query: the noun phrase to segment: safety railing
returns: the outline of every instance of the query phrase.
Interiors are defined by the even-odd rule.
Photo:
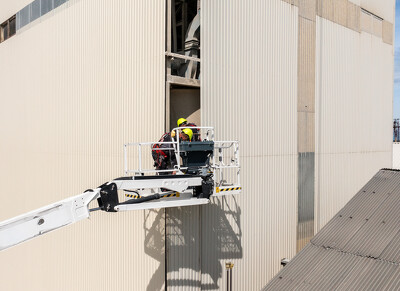
[[[176,152],[178,142],[174,141],[175,142],[151,142],[133,143],[129,143],[124,145],[124,169],[125,175],[131,175],[129,174],[138,175],[150,174],[165,173],[171,173],[184,170],[184,168],[178,163],[175,168],[161,170],[146,168],[143,165],[143,160],[150,160],[151,154],[155,149],[153,149],[154,144],[165,145],[172,145],[169,147],[162,148],[163,151],[172,151]],[[137,155],[138,159],[138,167],[135,169],[129,169],[128,150],[131,147],[136,147],[138,151]],[[147,158],[143,158],[143,152],[145,152],[144,147],[149,147]]]
[[[214,143],[214,152],[208,166],[213,172],[216,186],[240,185],[240,174],[239,141],[215,141],[214,127],[198,127],[179,127],[175,128],[171,131],[172,141],[168,142],[150,142],[130,143],[124,144],[124,169],[125,175],[168,174],[184,174],[188,168],[183,165],[181,159],[181,146],[179,141],[179,137],[183,129],[188,128],[196,130],[200,141],[213,141]],[[165,145],[170,145],[162,148],[163,151],[169,151],[175,155],[176,163],[173,168],[160,170],[152,168],[154,160],[151,157],[151,152],[158,149],[153,149],[154,144]],[[132,157],[137,163],[137,167],[130,169],[129,162]],[[129,148],[135,148],[134,154],[128,155]]]
[[[197,126],[193,128],[191,127],[180,127],[174,128],[171,132],[172,142],[148,142],[132,143],[128,143],[124,145],[124,171],[125,175],[131,175],[129,174],[137,175],[167,173],[183,174],[187,167],[182,166],[181,157],[182,152],[180,148],[179,137],[182,130],[188,128],[196,130],[199,140],[203,140],[214,141],[214,127],[205,127]],[[165,147],[161,149],[164,151],[172,151],[174,152],[177,163],[174,167],[170,169],[160,170],[155,169],[145,168],[143,164],[143,160],[148,160],[151,155],[152,151],[154,151],[153,146],[154,144],[165,145],[170,145],[170,147]],[[137,156],[138,166],[134,169],[129,168],[128,150],[133,147],[138,149],[134,156]],[[148,149],[146,158],[143,157],[143,153],[146,152],[145,147],[149,148]]]
[[[213,157],[212,166],[215,170],[214,169],[215,180],[219,186],[240,185],[240,162],[239,145],[239,141],[215,141],[214,146],[214,153]]]

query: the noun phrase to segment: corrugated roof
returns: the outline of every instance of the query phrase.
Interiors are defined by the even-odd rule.
[[[298,255],[270,281],[264,290],[400,290],[400,170],[382,169],[338,212]]]

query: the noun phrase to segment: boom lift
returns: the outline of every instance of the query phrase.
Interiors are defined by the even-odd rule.
[[[200,205],[210,203],[210,197],[216,197],[229,194],[237,194],[241,192],[239,154],[239,141],[215,141],[213,127],[197,127],[202,139],[199,141],[185,142],[173,139],[172,142],[156,142],[157,143],[168,144],[168,149],[174,152],[178,164],[172,169],[162,170],[144,169],[143,165],[149,158],[154,142],[124,144],[124,152],[125,176],[103,184],[95,189],[90,189],[81,194],[43,207],[19,216],[0,222],[0,250],[2,250],[70,224],[89,218],[90,212],[95,211],[115,212],[146,209]],[[137,151],[138,157],[138,169],[130,170],[128,164],[128,151],[133,148]],[[126,201],[120,202],[118,190],[125,192]],[[145,147],[150,148],[148,157],[141,157]],[[89,208],[89,204],[96,199],[98,204],[98,208]],[[173,128],[176,138],[183,128]],[[226,177],[231,178],[230,183],[226,182]]]

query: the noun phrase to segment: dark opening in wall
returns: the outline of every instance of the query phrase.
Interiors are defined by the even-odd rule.
[[[14,15],[0,25],[0,42],[2,42],[6,40],[16,34],[16,16]]]
[[[200,0],[169,0],[170,10],[169,18],[171,30],[168,36],[168,46],[171,50],[167,53],[172,53],[171,58],[171,75],[182,77],[188,79],[200,79]]]
[[[177,0],[173,1],[174,6],[172,8],[172,44],[172,52],[184,54],[185,48],[185,42],[187,34],[189,27],[192,23],[196,16],[198,12],[198,0]]]
[[[173,85],[171,88],[170,93],[170,125],[169,123],[170,130],[177,127],[177,121],[179,118],[183,118],[187,119],[189,123],[194,123],[200,126],[201,124],[200,99],[200,88]]]

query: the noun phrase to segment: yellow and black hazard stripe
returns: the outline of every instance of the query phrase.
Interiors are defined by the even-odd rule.
[[[125,196],[129,198],[133,198],[137,199],[138,198],[142,198],[142,196],[138,194],[125,194]]]
[[[239,187],[227,188],[222,188],[222,189],[218,187],[217,186],[216,191],[217,193],[222,192],[233,191],[240,190],[243,188]]]
[[[164,198],[175,197],[180,197],[180,193],[179,192],[175,192],[173,193],[165,194],[160,197]]]

